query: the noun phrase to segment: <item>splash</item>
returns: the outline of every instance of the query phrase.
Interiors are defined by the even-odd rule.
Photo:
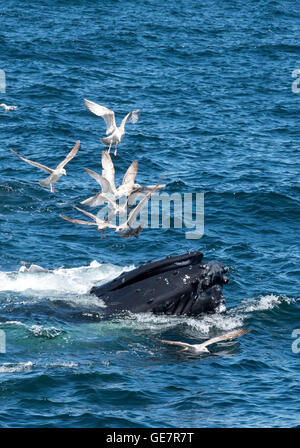
[[[268,295],[257,298],[244,299],[241,304],[228,310],[227,312],[223,309],[216,313],[201,316],[197,318],[193,317],[178,316],[156,315],[149,313],[131,314],[126,318],[123,317],[113,322],[108,323],[111,326],[117,326],[119,330],[122,328],[130,328],[157,335],[158,332],[162,333],[168,331],[179,331],[187,337],[199,339],[204,339],[240,328],[245,325],[245,321],[251,317],[252,313],[277,308],[283,303],[290,304],[294,300],[287,297],[272,295]]]
[[[250,313],[258,311],[270,310],[279,307],[282,303],[290,304],[292,300],[287,297],[279,296],[272,294],[268,294],[270,295],[262,296],[258,299],[254,298],[248,299],[243,300],[241,304],[236,308],[245,313]]]
[[[18,321],[6,321],[4,322],[0,322],[0,326],[5,326],[9,325],[14,326],[20,326],[26,328],[26,330],[30,332],[33,336],[39,337],[43,337],[48,339],[52,339],[58,336],[63,332],[54,326],[48,327],[40,325],[32,324],[34,325],[28,325],[22,322]]]
[[[110,264],[101,264],[94,260],[87,266],[83,266],[76,268],[61,268],[53,270],[37,272],[25,272],[23,265],[18,272],[0,272],[0,291],[26,292],[27,296],[51,296],[64,293],[84,295],[88,293],[92,286],[111,280],[125,271],[132,270],[134,266],[123,267]]]
[[[5,363],[1,365],[0,366],[0,373],[13,373],[20,372],[31,371],[33,366],[33,363],[30,361],[26,362],[16,363]]]

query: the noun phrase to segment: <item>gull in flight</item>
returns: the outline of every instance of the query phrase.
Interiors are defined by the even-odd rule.
[[[102,232],[102,231],[107,229],[105,228],[111,227],[107,219],[106,221],[105,221],[90,213],[78,207],[75,207],[77,210],[85,214],[94,220],[92,221],[88,221],[70,218],[60,213],[60,217],[67,221],[72,223],[85,225],[92,226],[97,226],[98,228],[97,230]]]
[[[123,119],[119,127],[116,126],[115,115],[113,111],[105,107],[91,101],[84,99],[84,103],[89,110],[96,115],[101,117],[105,120],[107,128],[106,133],[107,137],[100,139],[105,146],[109,146],[108,153],[110,153],[111,146],[115,145],[115,150],[114,154],[116,157],[117,151],[117,145],[122,142],[122,138],[125,133],[125,125],[128,120],[135,124],[138,120],[140,111],[136,110],[129,112]]]
[[[1,105],[0,103],[0,107],[4,107],[2,108],[6,111],[14,110],[17,109],[17,106],[9,106],[4,103],[2,103]]]
[[[123,223],[119,225],[115,225],[109,222],[109,218],[105,221],[99,218],[91,213],[77,207],[74,208],[91,218],[94,221],[86,221],[82,220],[72,219],[61,214],[61,217],[69,222],[86,225],[93,225],[98,227],[98,231],[102,231],[108,228],[114,228],[116,232],[121,233],[123,238],[138,237],[139,233],[143,230],[143,223],[134,229],[133,225],[138,215],[142,209],[145,205],[150,196],[158,189],[159,185],[163,178],[163,176],[152,190],[147,193],[147,194],[129,214],[127,220]],[[120,206],[117,211],[118,213],[120,210]],[[126,203],[127,206],[128,199]]]
[[[236,330],[217,337],[212,338],[200,344],[191,344],[175,341],[163,340],[157,339],[157,341],[163,343],[171,345],[176,345],[184,348],[182,351],[189,351],[189,350],[195,353],[209,353],[209,351],[206,347],[212,344],[223,341],[235,338],[243,335],[252,330],[249,329],[239,329],[241,330]]]
[[[95,179],[100,186],[101,186],[102,190],[94,196],[87,199],[81,202],[81,204],[91,206],[99,206],[103,204],[108,201],[108,197],[112,200],[116,200],[123,196],[129,196],[131,188],[129,187],[134,184],[134,179],[137,173],[137,168],[138,162],[134,161],[129,167],[124,177],[121,185],[117,189],[115,186],[115,172],[113,164],[109,154],[105,151],[103,151],[102,158],[102,162],[103,170],[101,175],[89,169],[84,168],[85,172]],[[109,161],[106,164],[107,156]]]
[[[10,151],[18,157],[26,162],[43,170],[50,174],[46,179],[39,181],[41,186],[50,186],[50,190],[53,194],[55,191],[54,184],[59,180],[62,175],[66,175],[66,171],[64,167],[68,162],[74,158],[78,151],[80,146],[80,141],[77,141],[73,148],[66,157],[54,170],[46,166],[34,161],[25,158],[16,153],[14,150],[10,149]]]
[[[129,198],[128,205],[133,205],[135,199],[139,194],[145,195],[154,188],[154,185],[143,187],[135,183],[135,179],[138,171],[138,161],[136,160],[132,162],[126,172],[121,185],[116,188],[115,183],[115,169],[109,153],[106,151],[102,151],[102,175],[86,168],[83,169],[101,185],[102,191],[91,197],[81,202],[81,204],[93,207],[103,205],[107,200],[108,195],[115,200],[125,196]],[[166,185],[159,185],[158,190],[164,189]]]

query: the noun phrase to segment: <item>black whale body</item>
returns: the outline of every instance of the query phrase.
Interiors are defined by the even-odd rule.
[[[92,288],[90,293],[98,296],[106,303],[109,312],[116,312],[127,310],[134,313],[145,312],[152,312],[156,314],[166,314],[196,316],[206,313],[215,313],[221,305],[225,305],[225,300],[222,291],[222,286],[229,281],[224,274],[229,270],[218,262],[202,263],[203,254],[199,252],[191,252],[183,255],[168,257],[162,260],[147,263],[129,272],[124,273],[115,279],[101,286]]]

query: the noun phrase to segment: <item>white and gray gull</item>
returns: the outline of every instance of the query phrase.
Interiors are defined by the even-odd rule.
[[[123,119],[120,126],[117,127],[115,119],[115,115],[113,111],[107,108],[84,98],[84,102],[87,108],[94,114],[103,118],[105,122],[107,127],[106,132],[107,137],[100,139],[105,146],[109,146],[108,152],[110,152],[111,146],[115,145],[115,150],[114,154],[116,157],[117,151],[117,145],[122,142],[122,138],[125,133],[125,125],[127,121],[132,121],[130,122],[135,123],[138,121],[140,112],[139,110],[135,110],[128,113]]]
[[[148,200],[153,193],[158,189],[163,177],[162,177],[152,190],[147,193],[134,209],[130,212],[128,217],[126,221],[121,224],[117,225],[111,223],[109,218],[105,221],[99,218],[91,213],[77,207],[75,207],[77,210],[91,218],[94,221],[87,221],[75,219],[70,218],[62,214],[60,216],[67,221],[72,223],[93,226],[97,226],[98,231],[102,231],[108,228],[114,228],[116,232],[121,233],[123,238],[138,237],[139,233],[143,230],[144,226],[145,225],[141,224],[135,228],[133,225],[137,217]],[[115,206],[117,207],[116,213],[120,213],[120,207]],[[128,199],[126,205],[127,206]],[[125,205],[124,210],[125,212]]]
[[[157,341],[163,343],[183,347],[182,351],[191,351],[195,353],[209,353],[207,346],[211,345],[215,343],[223,341],[232,339],[243,335],[249,332],[251,329],[239,329],[222,335],[217,337],[212,338],[200,344],[192,344],[176,341],[163,340],[157,339]]]
[[[121,185],[117,187],[115,185],[115,171],[114,166],[108,151],[102,151],[102,176],[99,174],[89,169],[84,168],[85,171],[101,185],[102,190],[94,196],[91,197],[81,202],[81,204],[93,207],[103,205],[107,200],[107,195],[116,200],[126,195],[129,199],[128,204],[130,206],[134,204],[138,196],[143,196],[153,189],[155,185],[146,186],[144,187],[134,182],[138,171],[138,161],[136,160],[131,163],[125,174]],[[158,190],[164,189],[166,185],[159,185]]]
[[[50,186],[50,190],[53,194],[55,191],[54,184],[59,180],[62,175],[66,175],[66,171],[64,167],[68,162],[74,158],[78,151],[80,146],[80,141],[77,141],[75,145],[63,161],[59,163],[55,169],[48,168],[48,167],[39,163],[28,159],[21,156],[11,149],[9,150],[13,153],[18,157],[31,165],[39,168],[49,173],[49,176],[45,179],[39,182],[41,186]]]

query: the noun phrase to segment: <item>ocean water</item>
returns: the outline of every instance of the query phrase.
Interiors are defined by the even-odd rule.
[[[0,111],[0,329],[6,333],[6,353],[0,353],[0,427],[299,427],[299,354],[292,350],[292,332],[299,327],[299,191],[300,95],[292,92],[293,70],[300,68],[300,14],[297,2],[286,0],[208,2],[193,0],[162,2],[157,0],[89,1],[29,1],[25,5],[13,0],[1,4],[0,69],[6,72],[6,91],[0,94],[1,102],[20,106],[15,112]],[[124,240],[110,230],[105,239],[92,228],[66,223],[58,215],[79,216],[72,206],[97,192],[97,184],[84,173],[83,166],[99,171],[105,124],[84,107],[84,97],[116,110],[117,123],[130,109],[141,109],[140,122],[127,126],[125,138],[114,161],[118,182],[133,159],[139,159],[138,183],[154,184],[164,172],[167,193],[201,192],[205,198],[205,230],[202,239],[185,239],[185,229],[145,229],[138,238]],[[202,250],[206,261],[218,260],[229,267],[230,283],[223,288],[227,303],[227,312],[199,318],[127,314],[104,320],[102,302],[88,293],[90,288],[146,261],[192,250]],[[208,356],[187,355],[172,347],[159,345],[155,338],[176,339],[198,343],[209,337],[243,326],[253,331],[238,340],[215,345]],[[67,176],[59,181],[54,195],[37,183],[45,174],[16,158],[8,148],[54,168],[79,138],[82,148],[67,168]],[[49,271],[41,273],[19,272],[23,262],[40,264]]]

